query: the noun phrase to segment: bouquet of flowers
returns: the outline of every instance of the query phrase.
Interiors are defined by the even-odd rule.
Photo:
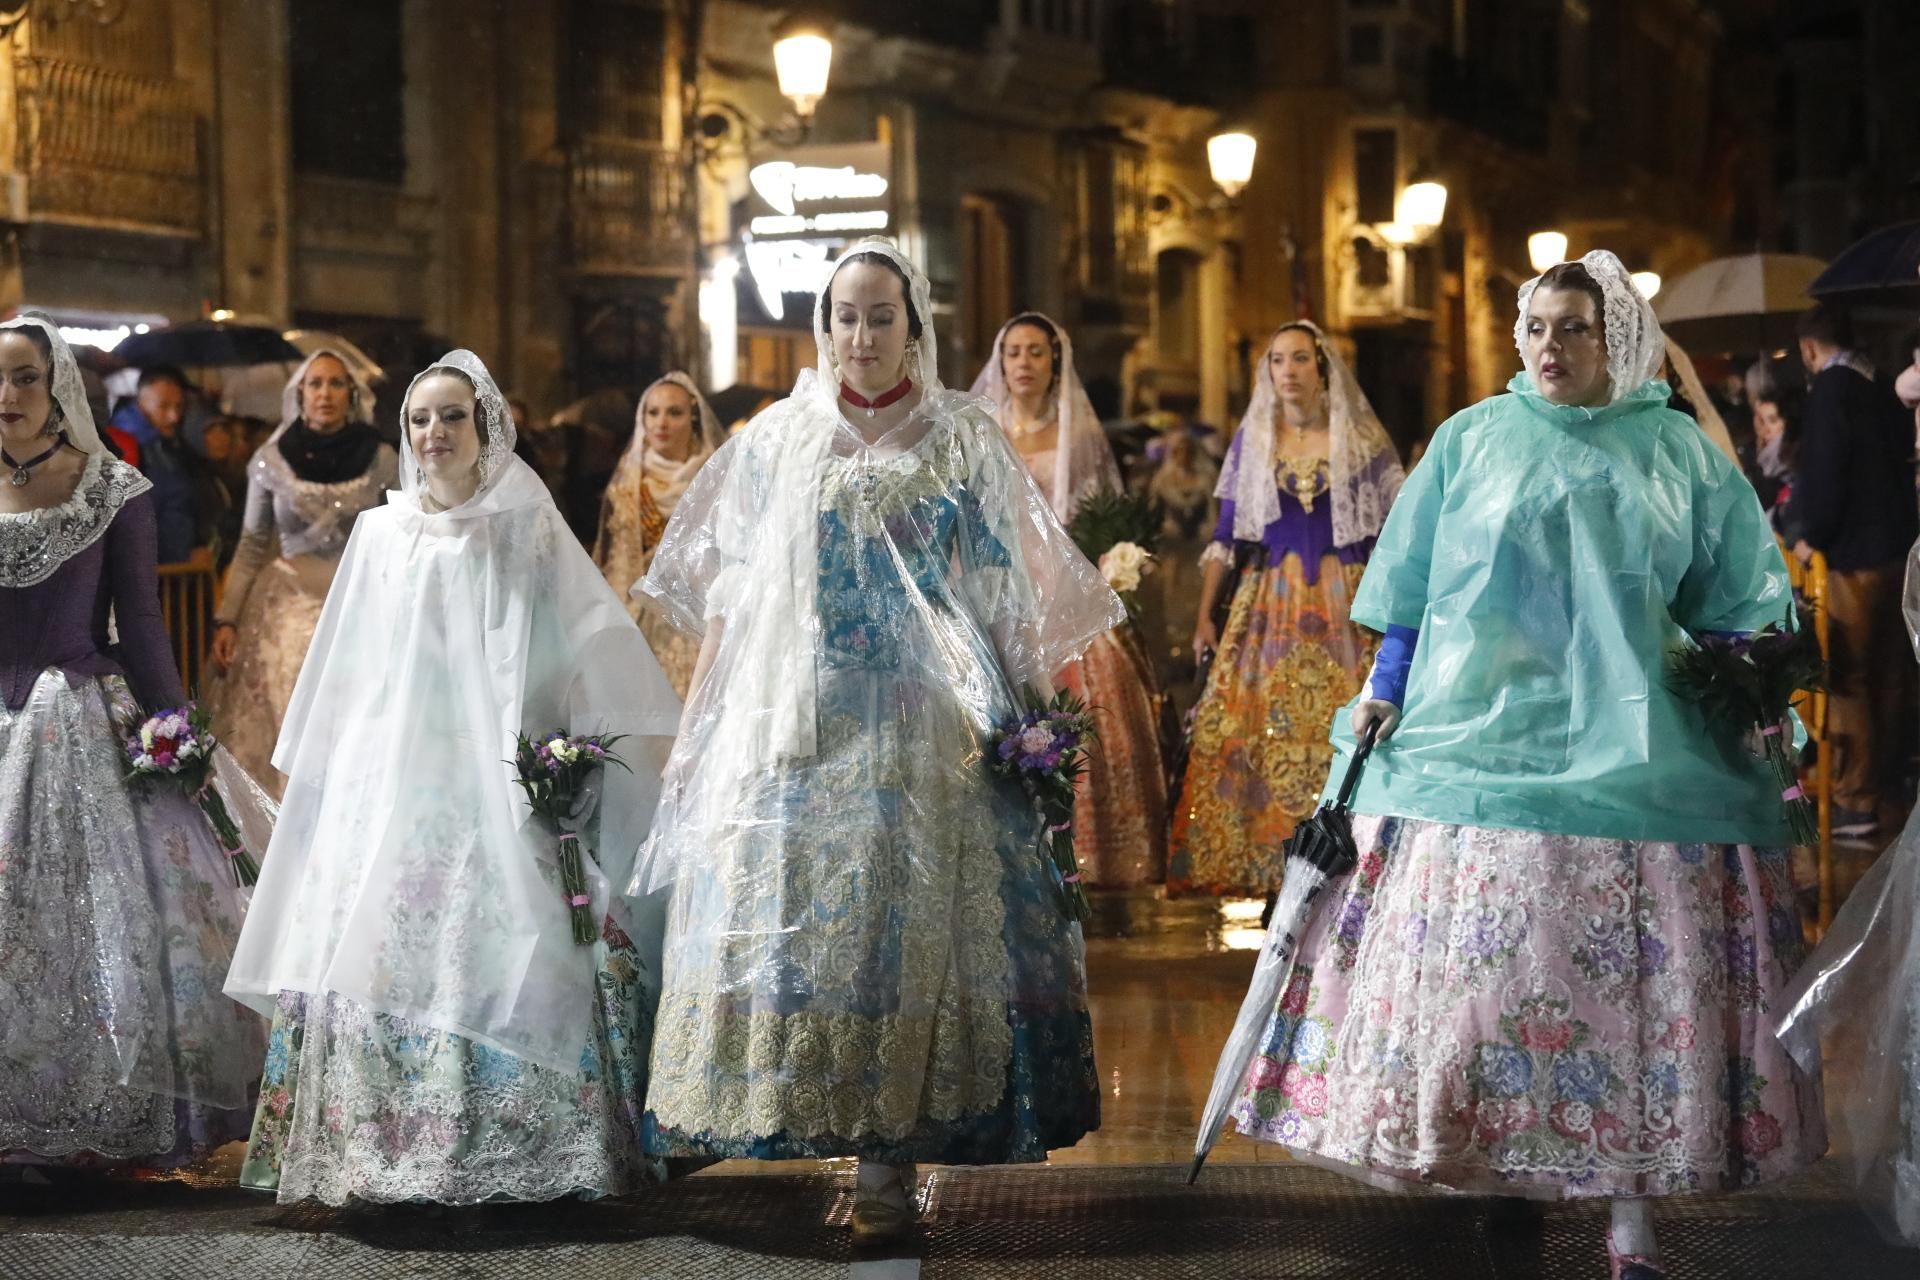
[[[1790,748],[1787,713],[1796,692],[1824,688],[1826,669],[1807,609],[1796,604],[1784,624],[1770,624],[1749,636],[1707,632],[1691,636],[1692,642],[1670,653],[1670,684],[1676,693],[1698,705],[1710,723],[1730,734],[1758,734],[1780,790],[1795,844],[1818,843],[1816,809],[1800,787]]]
[[[139,788],[163,785],[176,787],[194,801],[204,814],[235,875],[235,887],[246,888],[258,883],[258,864],[244,846],[239,831],[214,783],[213,753],[217,743],[207,715],[194,702],[148,717],[125,745],[131,765],[129,778]]]
[[[1020,780],[1041,816],[1039,851],[1053,869],[1060,885],[1063,911],[1072,919],[1085,923],[1091,915],[1074,852],[1073,819],[1076,780],[1085,771],[1087,748],[1098,736],[1085,704],[1065,689],[1044,703],[1028,692],[1029,711],[1005,721],[994,733],[989,758],[994,773]]]
[[[1075,515],[1069,532],[1082,551],[1097,564],[1108,585],[1121,597],[1130,617],[1137,616],[1138,605],[1137,594],[1143,577],[1152,571],[1160,524],[1150,504],[1140,497],[1122,493],[1099,493],[1084,499]]]
[[[555,828],[559,837],[559,860],[563,899],[568,907],[574,943],[589,946],[600,934],[589,908],[592,900],[587,893],[577,828],[587,820],[598,797],[596,778],[603,765],[629,766],[610,749],[626,735],[571,735],[558,728],[540,736],[516,735],[515,778],[526,794],[532,813]]]

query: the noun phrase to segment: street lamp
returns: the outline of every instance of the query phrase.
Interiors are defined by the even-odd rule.
[[[1208,139],[1207,150],[1211,177],[1230,200],[1235,199],[1250,181],[1257,150],[1257,139],[1245,132],[1233,131],[1216,134]]]
[[[1657,273],[1649,271],[1633,272],[1630,279],[1638,291],[1649,300],[1657,296],[1662,286],[1662,277]]]
[[[791,20],[781,28],[773,46],[773,54],[780,93],[791,101],[796,116],[803,124],[810,121],[817,104],[827,91],[833,50],[832,42],[816,24],[802,20]]]
[[[1423,180],[1412,183],[1402,190],[1396,203],[1394,222],[1409,229],[1417,236],[1429,233],[1443,222],[1449,191],[1444,184],[1434,180]]]
[[[1563,233],[1556,231],[1542,231],[1531,234],[1528,239],[1529,260],[1535,273],[1543,273],[1564,261],[1568,246],[1568,237]]]

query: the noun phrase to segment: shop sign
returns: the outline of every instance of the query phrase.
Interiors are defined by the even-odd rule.
[[[775,321],[785,317],[786,294],[814,295],[836,252],[858,236],[887,233],[891,228],[889,147],[877,142],[791,149],[756,162],[749,171],[750,192],[741,214],[742,257],[763,310]]]

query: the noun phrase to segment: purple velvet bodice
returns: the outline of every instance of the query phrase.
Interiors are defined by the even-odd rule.
[[[1278,566],[1289,551],[1299,556],[1307,584],[1317,584],[1323,556],[1332,551],[1342,564],[1364,564],[1370,556],[1374,540],[1370,539],[1348,546],[1335,546],[1333,536],[1331,495],[1323,493],[1310,512],[1294,496],[1282,489],[1279,494],[1280,516],[1266,526],[1260,543],[1268,566]],[[1213,540],[1230,548],[1234,545],[1234,500],[1222,497]]]
[[[45,530],[20,524],[0,530],[0,538],[23,544],[40,535],[53,544],[47,555],[62,558],[50,574],[25,586],[12,586],[0,577],[0,693],[10,710],[22,708],[40,673],[54,668],[73,681],[110,674],[124,674],[141,704],[150,711],[181,704],[185,697],[159,606],[156,569],[156,526],[150,497],[142,491],[118,501],[110,517],[96,508],[106,527],[88,540],[83,522],[69,519],[63,528]],[[102,494],[111,486],[90,467],[80,485]],[[109,612],[117,627],[119,644],[109,643]],[[85,495],[78,491],[62,510],[81,502]],[[75,550],[58,542],[61,536],[80,546]],[[123,467],[120,462],[103,460],[102,467]]]

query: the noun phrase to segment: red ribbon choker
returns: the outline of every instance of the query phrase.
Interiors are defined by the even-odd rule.
[[[840,397],[851,405],[865,410],[870,417],[880,409],[890,406],[905,397],[913,389],[911,377],[904,377],[897,385],[873,399],[869,399],[854,390],[843,381],[840,385]]]

